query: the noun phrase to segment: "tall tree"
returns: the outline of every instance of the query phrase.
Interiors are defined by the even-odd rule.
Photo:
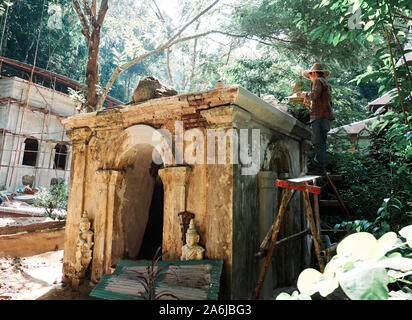
[[[99,10],[97,12],[97,0],[92,0],[91,6],[87,0],[83,0],[83,9],[77,0],[73,0],[73,6],[79,18],[82,25],[82,33],[86,39],[88,54],[86,72],[86,77],[88,89],[87,100],[87,111],[93,111],[98,102],[99,73],[98,72],[99,67],[98,62],[101,33],[101,29],[108,9],[108,0],[103,0],[101,1]]]
[[[186,37],[182,37],[182,33],[191,25],[218,3],[220,0],[216,0],[204,9],[200,11],[197,15],[179,29],[165,41],[154,49],[148,52],[144,53],[129,61],[118,66],[115,70],[104,88],[98,93],[99,82],[98,73],[98,65],[99,47],[101,34],[101,30],[108,7],[108,0],[102,0],[100,6],[99,10],[97,10],[97,0],[92,0],[91,6],[87,0],[82,1],[83,7],[77,0],[73,0],[73,5],[82,25],[82,32],[87,41],[88,47],[88,61],[86,75],[88,89],[87,104],[87,111],[103,109],[103,104],[116,78],[124,71],[136,64],[152,56],[169,48],[177,43],[198,37],[201,35],[194,35]]]

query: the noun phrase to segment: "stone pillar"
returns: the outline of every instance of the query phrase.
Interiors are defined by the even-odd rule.
[[[258,174],[259,202],[259,242],[261,243],[269,230],[274,221],[274,199],[276,190],[274,185],[275,175],[272,171],[260,171]],[[267,271],[266,277],[264,283],[261,293],[261,299],[265,299],[265,300],[273,298],[273,291],[274,287],[273,278],[273,273],[272,266],[270,266]],[[258,266],[258,270],[260,271],[262,267],[263,263],[263,259],[260,259]]]
[[[91,271],[91,280],[96,284],[105,273],[110,273],[112,250],[113,224],[114,204],[117,181],[121,181],[123,174],[121,171],[112,169],[103,169],[96,171],[97,190],[99,199],[96,203],[97,207],[96,208],[95,217],[92,228],[94,232],[94,242],[93,257]]]
[[[206,200],[205,224],[206,224],[205,256],[210,259],[224,259],[222,274],[221,299],[231,299],[234,294],[235,282],[241,282],[236,276],[236,272],[235,268],[237,264],[236,250],[241,250],[237,240],[243,236],[243,234],[233,234],[234,227],[237,221],[236,211],[238,207],[238,203],[237,194],[234,189],[234,185],[237,175],[237,171],[234,164],[239,163],[239,153],[238,134],[235,135],[234,119],[238,109],[243,116],[242,110],[233,105],[220,107],[201,111],[201,115],[209,122],[207,129],[222,130],[224,140],[218,139],[226,144],[226,163],[218,163],[219,159],[214,159],[216,164],[210,163],[211,158],[207,149],[207,156],[209,163],[205,166]],[[234,138],[231,143],[234,142],[233,146],[226,142],[226,136]],[[215,148],[215,156],[219,151],[219,146],[213,141]],[[207,139],[215,139],[214,136],[208,135]],[[211,144],[209,140],[207,144]]]
[[[178,166],[176,167],[167,167],[162,169],[158,172],[164,186],[164,212],[163,235],[163,240],[162,247],[163,251],[167,251],[165,255],[163,256],[164,260],[179,260],[181,255],[181,249],[183,245],[181,237],[181,233],[180,218],[177,214],[186,210],[186,187],[188,176],[190,170],[190,166]]]
[[[76,241],[79,230],[79,224],[84,207],[85,183],[85,176],[87,167],[88,155],[88,143],[91,136],[91,130],[88,128],[81,128],[66,132],[67,136],[72,140],[73,146],[73,158],[71,166],[71,179],[67,213],[65,231],[65,237],[63,263],[63,280],[70,277],[73,273],[71,264],[76,260],[75,256],[76,250]]]

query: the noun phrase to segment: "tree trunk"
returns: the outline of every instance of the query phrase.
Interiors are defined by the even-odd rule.
[[[96,106],[98,101],[97,89],[99,84],[98,65],[98,58],[100,38],[100,28],[93,31],[90,40],[88,44],[88,59],[86,73],[86,77],[88,89],[87,101],[88,103],[87,108],[87,112],[96,110]]]
[[[108,9],[108,0],[102,0],[101,2],[99,11],[96,17],[97,9],[97,1],[93,0],[90,8],[88,1],[83,1],[83,8],[86,14],[85,15],[78,1],[79,0],[72,0],[74,9],[80,20],[82,27],[82,32],[87,41],[88,49],[88,56],[86,74],[86,79],[88,88],[87,101],[87,112],[94,111],[96,110],[99,99],[98,92],[99,81],[98,66],[98,59],[100,39],[100,34],[104,19]]]

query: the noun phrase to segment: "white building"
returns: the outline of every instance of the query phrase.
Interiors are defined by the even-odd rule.
[[[49,187],[53,178],[63,179],[68,184],[70,173],[71,147],[69,139],[65,135],[66,128],[61,122],[62,118],[77,114],[76,105],[68,95],[33,83],[29,87],[29,82],[20,78],[0,78],[0,190],[14,191],[18,188],[27,185],[39,187]]]
[[[71,141],[65,136],[66,128],[60,120],[78,113],[75,103],[67,93],[69,87],[79,92],[86,89],[78,82],[58,74],[7,58],[0,56],[0,190],[14,192],[19,188],[29,185],[33,187],[49,187],[53,181],[64,180],[68,185],[70,177],[71,151]],[[107,97],[106,102],[109,107],[122,104],[122,102],[111,97]],[[29,79],[33,71],[32,82],[22,79],[23,76]]]

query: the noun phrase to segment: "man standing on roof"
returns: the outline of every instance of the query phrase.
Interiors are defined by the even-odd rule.
[[[315,63],[310,70],[306,70],[302,73],[305,78],[310,79],[312,83],[310,92],[301,92],[300,97],[304,98],[304,104],[310,108],[310,123],[312,126],[312,143],[314,147],[315,153],[312,166],[307,174],[311,174],[322,175],[326,173],[325,166],[326,164],[327,134],[330,129],[330,121],[335,119],[332,108],[331,88],[326,79],[330,74],[330,71],[324,69],[320,63]]]

